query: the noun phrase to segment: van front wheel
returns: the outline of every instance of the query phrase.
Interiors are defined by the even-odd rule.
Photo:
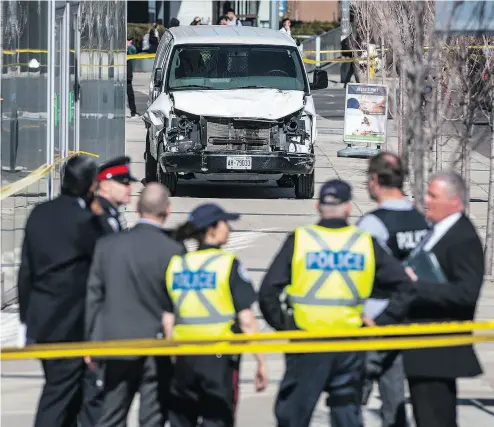
[[[314,171],[310,174],[300,175],[296,178],[295,185],[295,195],[297,199],[312,199],[314,195],[315,189],[315,182]]]

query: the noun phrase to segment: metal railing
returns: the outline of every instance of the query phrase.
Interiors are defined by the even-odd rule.
[[[307,38],[301,42],[300,48],[303,58],[313,58],[315,63],[316,64],[306,63],[305,64],[307,72],[312,72],[320,64],[340,56],[340,54],[333,52],[325,52],[329,51],[341,50],[341,28],[339,27],[323,34]]]

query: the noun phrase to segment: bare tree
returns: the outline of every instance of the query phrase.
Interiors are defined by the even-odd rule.
[[[356,27],[366,38],[382,39],[387,50],[391,50],[399,78],[399,150],[406,164],[410,164],[410,177],[413,195],[417,206],[422,209],[425,184],[429,173],[447,167],[460,169],[470,192],[472,151],[475,147],[473,135],[476,121],[483,111],[492,111],[493,87],[492,49],[488,54],[483,47],[494,44],[493,38],[458,35],[439,35],[435,31],[436,2],[432,0],[418,1],[387,1],[368,0],[350,2],[355,11]],[[493,270],[494,184],[494,138],[491,150],[487,233],[485,245],[486,259],[489,272]],[[453,146],[454,150],[448,163],[443,163],[443,148]]]

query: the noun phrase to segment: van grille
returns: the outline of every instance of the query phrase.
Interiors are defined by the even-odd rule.
[[[265,122],[230,120],[232,119],[207,119],[207,145],[209,150],[230,150],[253,151],[270,151],[270,124]]]

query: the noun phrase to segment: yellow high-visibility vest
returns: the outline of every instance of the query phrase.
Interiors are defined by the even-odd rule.
[[[234,323],[236,314],[230,289],[229,280],[234,256],[224,251],[217,249],[209,249],[188,253],[182,256],[173,255],[166,273],[166,286],[175,308],[175,317],[174,338],[195,339],[207,336],[227,336],[232,334],[231,327]]]
[[[292,262],[292,282],[286,289],[289,301],[292,307],[295,323],[300,329],[310,331],[324,331],[337,328],[356,328],[362,325],[363,302],[371,295],[375,272],[375,258],[371,235],[353,226],[331,229],[315,225],[305,227],[301,227],[295,230],[295,241]]]

